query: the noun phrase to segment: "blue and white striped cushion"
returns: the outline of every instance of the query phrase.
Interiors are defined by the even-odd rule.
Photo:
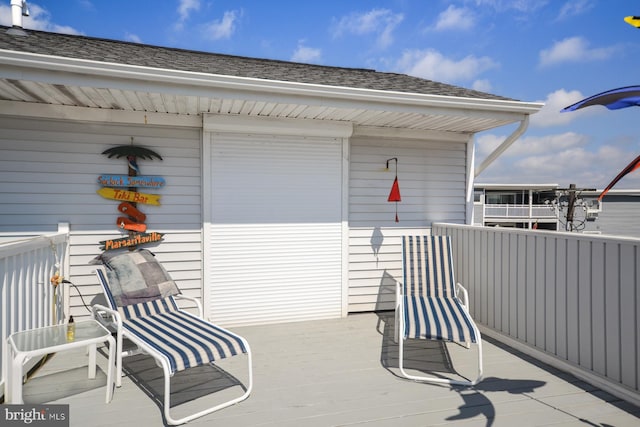
[[[117,306],[109,288],[106,276],[101,270],[97,270],[99,280],[104,289],[110,306],[118,310],[123,319],[123,327],[130,333],[163,355],[169,362],[171,373],[235,355],[247,352],[242,339],[236,335],[231,333],[178,308],[177,304],[172,296],[156,300],[121,307]]]
[[[130,318],[123,323],[125,329],[165,356],[169,362],[171,373],[247,352],[242,340],[237,336],[212,324],[186,312],[178,310],[159,313],[153,315]]]
[[[405,325],[405,338],[431,339],[458,342],[476,342],[476,336],[473,327],[473,322],[467,312],[455,296],[455,285],[450,236],[403,236],[403,253]]]
[[[404,288],[405,295],[412,295],[454,298],[455,293],[454,286],[455,285],[451,252],[450,236],[403,236]]]
[[[478,341],[472,325],[473,321],[457,299],[453,298],[422,297],[413,295],[404,297],[405,311],[405,329],[404,338],[442,340],[462,343]]]
[[[174,298],[171,296],[151,301],[118,307],[117,308],[123,318],[128,319],[139,317],[149,316],[179,310]]]

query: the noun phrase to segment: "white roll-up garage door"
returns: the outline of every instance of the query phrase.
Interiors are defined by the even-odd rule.
[[[211,146],[211,222],[208,253],[211,283],[204,285],[210,292],[210,318],[219,324],[238,325],[337,317],[341,316],[342,282],[341,187],[342,178],[341,157],[341,139],[244,135],[213,134]]]

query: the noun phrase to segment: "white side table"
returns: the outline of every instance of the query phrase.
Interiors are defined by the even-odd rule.
[[[25,362],[32,357],[41,356],[51,353],[55,353],[82,347],[88,347],[89,353],[88,377],[93,380],[96,376],[96,354],[97,344],[108,342],[109,354],[107,373],[107,380],[106,403],[111,402],[113,391],[113,368],[115,352],[115,341],[110,332],[98,322],[92,319],[91,320],[76,322],[75,331],[75,337],[73,341],[67,341],[67,324],[39,328],[13,333],[7,339],[6,352],[3,358],[3,372],[5,380],[5,402],[11,404],[23,404],[22,387],[23,367]]]

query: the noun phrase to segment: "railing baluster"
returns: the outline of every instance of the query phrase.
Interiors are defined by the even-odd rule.
[[[54,289],[49,280],[59,270],[63,275],[67,266],[63,264],[67,259],[69,235],[67,226],[66,231],[49,235],[29,238],[15,241],[10,241],[0,244],[0,313],[0,338],[4,344],[9,335],[17,331],[50,325],[64,321],[62,303],[64,299],[62,294],[64,287],[59,284],[57,301],[54,300]],[[53,317],[52,305],[54,301],[58,304],[57,309],[57,318]],[[4,383],[4,378],[0,378],[0,384]],[[2,362],[2,354],[0,354],[0,365]]]
[[[456,224],[433,224],[432,233],[452,235],[454,254],[463,258],[456,260],[456,275],[467,281],[463,284],[470,292],[470,310],[475,319],[503,337],[506,342],[526,344],[525,348],[537,349],[547,357],[551,355],[571,372],[577,366],[587,377],[600,382],[604,376],[612,387],[610,391],[640,403],[640,366],[638,362],[640,354],[640,239],[601,235],[472,226]],[[498,274],[498,265],[509,264],[502,267],[503,274]],[[494,292],[508,294],[491,296]]]

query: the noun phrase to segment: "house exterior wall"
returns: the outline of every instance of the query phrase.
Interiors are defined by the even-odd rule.
[[[173,115],[168,126],[157,125],[159,117],[149,116],[155,125],[143,125],[146,115],[128,114],[126,120],[97,120],[88,112],[85,120],[0,117],[0,197],[0,234],[21,231],[32,234],[55,231],[59,222],[71,223],[71,279],[78,287],[88,305],[103,298],[89,262],[101,253],[99,241],[122,236],[116,227],[117,202],[99,197],[97,177],[102,174],[127,174],[126,160],[102,156],[103,150],[132,142],[156,151],[164,160],[139,160],[142,174],[164,176],[167,185],[154,192],[161,195],[161,206],[143,206],[149,230],[166,234],[161,244],[144,246],[153,251],[186,294],[203,299],[207,317],[214,319],[216,307],[241,305],[242,295],[214,289],[215,284],[228,281],[212,266],[216,255],[224,254],[238,235],[245,251],[258,234],[246,220],[264,215],[279,219],[287,228],[287,232],[261,229],[264,251],[274,261],[302,255],[300,250],[274,252],[277,237],[313,234],[317,251],[296,268],[314,277],[323,277],[323,284],[315,290],[300,277],[292,279],[272,273],[271,279],[254,271],[253,277],[269,284],[259,291],[248,289],[263,306],[298,293],[313,303],[300,318],[341,316],[349,312],[393,309],[395,280],[402,278],[400,235],[429,233],[432,222],[466,223],[468,170],[468,135],[426,135],[422,132],[381,131],[377,129],[360,129],[353,135],[351,125],[326,122],[311,122],[235,120],[228,117],[205,118],[203,123]],[[223,185],[238,183],[254,163],[276,172],[298,186],[290,199],[275,195],[246,206],[245,219],[235,215],[224,217],[227,206],[242,214],[243,200],[226,200],[236,190]],[[390,171],[384,171],[386,160],[398,157],[398,176],[402,201],[397,204],[399,223],[394,222],[396,205],[386,201],[395,175],[395,162],[390,162]],[[215,149],[243,148],[250,150],[230,154],[245,156],[244,170],[235,170]],[[268,316],[246,316],[249,323],[292,320],[285,305]],[[71,289],[71,305],[74,316],[88,315],[76,290]],[[250,141],[256,147],[274,144],[280,148],[277,155],[268,159],[263,151],[252,151]],[[324,193],[331,201],[314,207],[315,195],[326,184],[332,188]],[[316,215],[314,220],[287,216],[304,208]],[[226,274],[247,273],[236,265],[225,262]],[[222,313],[222,323],[240,323]],[[290,261],[284,270],[296,271]],[[300,188],[309,188],[306,199]],[[288,281],[295,289],[281,286]],[[295,306],[294,296],[287,307]],[[259,196],[251,186],[254,198]],[[261,251],[256,245],[250,251]]]
[[[123,236],[116,227],[117,201],[104,199],[95,192],[100,188],[97,179],[100,174],[127,174],[126,159],[109,158],[101,153],[111,147],[130,144],[133,136],[134,144],[152,149],[163,157],[162,161],[138,160],[142,174],[163,176],[167,182],[164,188],[147,192],[161,194],[160,206],[139,206],[146,215],[149,231],[164,233],[164,241],[158,245],[147,245],[157,256],[177,282],[185,294],[197,297],[201,294],[202,247],[201,242],[202,217],[201,170],[201,133],[199,129],[189,128],[95,123],[72,121],[0,117],[0,198],[0,233],[24,232],[34,234],[55,232],[59,222],[68,222],[70,226],[70,280],[79,287],[85,302],[89,304],[101,295],[90,261],[101,252],[99,241]],[[71,289],[71,313],[75,316],[88,316],[76,289]]]
[[[467,139],[461,136],[452,141],[436,136],[428,140],[424,134],[403,134],[399,132],[388,136],[375,136],[380,132],[371,131],[366,134],[359,133],[351,139],[349,183],[349,286],[348,304],[350,312],[393,309],[395,297],[395,282],[402,279],[401,235],[406,234],[428,234],[433,222],[466,223],[466,186],[468,174]],[[395,176],[395,162],[389,162],[389,170],[385,171],[386,160],[398,157],[398,178],[402,201],[397,204],[399,221],[395,223],[395,203],[386,202]]]
[[[640,196],[635,195],[607,194],[603,199],[601,206],[601,210],[595,220],[586,222],[584,231],[589,232],[597,232],[602,234],[606,234],[640,238]]]

